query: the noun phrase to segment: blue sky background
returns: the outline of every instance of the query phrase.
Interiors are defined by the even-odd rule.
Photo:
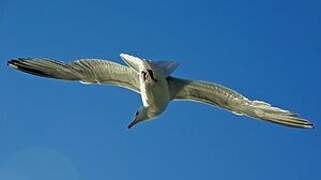
[[[82,0],[75,1],[65,0],[0,0],[0,77],[1,81],[0,100],[0,179],[13,180],[86,180],[95,179],[130,180],[134,179],[145,180],[243,179],[250,180],[290,179],[295,180],[303,179],[316,180],[321,178],[321,111],[320,107],[321,95],[321,2],[316,0],[303,1],[295,0],[279,0],[259,1],[255,0],[177,1],[166,0],[158,1],[139,0],[133,1],[116,0],[112,1]],[[141,103],[140,97],[133,92],[109,86],[85,86],[81,84],[35,77],[11,70],[6,65],[7,60],[14,57],[49,57],[68,62],[79,58],[90,57],[110,59],[122,64],[118,55],[123,52],[129,53],[156,60],[177,60],[181,65],[173,75],[187,78],[207,80],[223,84],[240,92],[253,99],[265,100],[275,105],[287,108],[314,122],[317,128],[313,130],[293,129],[234,115],[209,106],[188,102],[172,102],[166,112],[157,120],[139,125],[130,131],[125,128]]]

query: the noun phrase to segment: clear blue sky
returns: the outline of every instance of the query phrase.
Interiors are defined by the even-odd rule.
[[[185,180],[239,179],[254,180],[288,179],[295,180],[307,179],[312,180],[321,179],[321,107],[321,2],[317,0],[302,1],[297,0],[241,1],[235,0],[163,1],[83,0],[72,1],[68,0],[0,0],[0,78],[1,82],[0,99],[0,179],[11,180],[89,180],[93,179],[130,180],[162,180],[166,179]],[[228,86],[254,99],[265,100],[275,105],[292,110],[315,123],[316,129],[312,130],[293,129],[234,115],[209,106],[188,102],[173,102],[160,118],[152,122],[138,125],[131,130],[125,129],[136,110],[141,104],[140,96],[127,90],[108,86],[86,86],[76,83],[41,78],[14,71],[6,66],[6,60],[15,57],[47,57],[69,62],[76,59],[87,57],[104,58],[122,63],[118,55],[123,52],[157,60],[177,60],[181,65],[173,75],[182,77],[212,81]]]

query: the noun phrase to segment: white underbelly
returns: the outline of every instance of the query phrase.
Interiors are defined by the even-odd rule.
[[[150,95],[146,93],[149,91],[144,88],[141,88],[141,96],[143,104],[145,107],[150,106],[152,104],[151,99],[152,99]]]
[[[141,86],[141,96],[143,104],[146,107],[150,106],[159,107],[160,109],[167,105],[169,101],[169,94],[168,87],[166,79],[165,81],[159,81],[156,83],[150,84],[146,84],[142,83]]]

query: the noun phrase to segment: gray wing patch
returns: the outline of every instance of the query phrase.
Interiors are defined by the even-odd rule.
[[[156,66],[161,69],[162,69],[163,72],[166,77],[170,75],[170,74],[174,72],[179,65],[177,62],[173,61],[157,61],[153,62],[155,65]]]

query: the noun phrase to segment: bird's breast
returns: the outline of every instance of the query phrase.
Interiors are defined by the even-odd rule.
[[[167,105],[169,101],[169,94],[168,85],[166,79],[159,79],[155,82],[156,81],[141,81],[141,96],[143,104],[146,107],[155,107],[156,109],[163,110]]]

